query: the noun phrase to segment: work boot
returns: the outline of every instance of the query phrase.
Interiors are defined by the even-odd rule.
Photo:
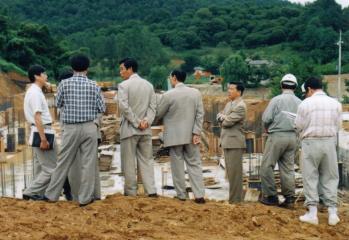
[[[295,200],[293,196],[286,196],[285,199],[285,201],[280,204],[279,207],[285,208],[288,209],[294,209],[294,204]]]
[[[332,226],[335,226],[338,222],[339,224],[340,220],[337,213],[337,208],[335,207],[329,207],[328,210],[329,215],[328,220],[328,224]]]
[[[304,215],[299,217],[299,220],[302,222],[311,224],[316,225],[318,225],[319,221],[317,215],[317,207],[315,206],[310,206],[308,207],[309,211]]]
[[[302,222],[311,224],[316,225],[318,225],[318,218],[317,216],[313,216],[308,212],[304,215],[299,217],[299,220]]]
[[[259,201],[261,201],[259,202],[265,205],[272,206],[278,206],[279,204],[278,197],[276,196],[266,196],[268,197],[263,196]]]

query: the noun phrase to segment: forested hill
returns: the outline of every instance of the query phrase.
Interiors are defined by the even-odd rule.
[[[338,40],[338,33],[342,28],[344,41],[349,43],[349,8],[343,9],[333,0],[319,0],[305,6],[290,3],[286,1],[276,0],[100,0],[82,0],[78,1],[70,0],[1,0],[4,14],[10,16],[11,21],[30,21],[47,25],[54,38],[59,40],[67,51],[79,49],[89,53],[94,60],[95,72],[99,77],[116,75],[115,66],[116,60],[127,55],[133,56],[140,60],[142,66],[141,70],[145,75],[149,75],[154,67],[168,67],[171,59],[178,58],[192,64],[185,68],[190,72],[192,65],[200,65],[217,72],[220,65],[231,54],[239,53],[243,58],[266,59],[282,64],[288,64],[290,58],[316,66],[324,66],[324,72],[328,73],[335,72],[335,64],[338,50],[335,44]],[[344,69],[349,68],[349,60],[348,45],[343,44],[343,63]],[[20,63],[14,62],[20,66],[25,67]]]

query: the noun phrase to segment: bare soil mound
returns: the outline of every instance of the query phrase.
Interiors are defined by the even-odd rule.
[[[235,205],[229,205],[225,203],[210,201],[204,205],[199,205],[189,201],[183,202],[173,199],[163,197],[156,199],[141,197],[125,197],[121,195],[113,195],[102,201],[96,202],[84,208],[79,208],[76,203],[62,202],[55,203],[35,202],[28,202],[20,200],[0,198],[0,239],[48,239],[52,240],[71,239],[144,239],[174,239],[178,240],[205,239],[293,239],[349,239],[349,212],[348,207],[342,207],[340,213],[341,223],[334,227],[327,226],[327,213],[320,213],[320,225],[316,226],[299,223],[298,218],[305,210],[300,206],[294,211],[286,210],[275,207],[268,207],[260,204],[250,203]]]

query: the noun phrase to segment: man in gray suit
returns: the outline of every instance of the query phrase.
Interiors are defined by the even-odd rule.
[[[242,128],[246,113],[246,106],[241,97],[244,91],[244,86],[240,83],[232,82],[228,84],[228,94],[230,100],[226,105],[223,111],[216,116],[221,125],[221,137],[220,135],[221,147],[223,148],[224,152],[226,171],[229,183],[229,203],[237,203],[243,201],[243,193],[242,189],[243,185],[242,158],[244,150],[246,147],[245,136]]]
[[[188,173],[195,198],[195,202],[201,204],[205,203],[204,196],[204,188],[201,162],[199,145],[203,121],[204,112],[201,94],[198,90],[185,86],[184,82],[186,78],[186,72],[175,70],[170,74],[170,79],[173,89],[164,94],[158,109],[158,117],[163,118],[164,124],[164,147],[170,147],[171,166],[173,182],[177,193],[177,198],[184,201],[187,197],[185,180],[184,161],[186,164]]]
[[[156,109],[156,96],[152,84],[142,78],[137,74],[138,64],[134,59],[126,58],[119,62],[120,66],[120,74],[124,81],[118,87],[118,100],[121,117],[120,140],[121,138],[121,156],[122,166],[125,178],[124,194],[127,196],[137,196],[137,169],[139,167],[145,191],[149,197],[157,197],[154,179],[154,172],[152,150],[152,133],[150,127],[155,117]]]

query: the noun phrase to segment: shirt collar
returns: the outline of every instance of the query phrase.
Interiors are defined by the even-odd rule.
[[[185,84],[180,82],[176,84],[175,88],[181,87],[185,86],[183,85]]]
[[[236,104],[241,101],[241,99],[243,98],[239,97],[237,98],[231,102],[233,103],[231,104]]]
[[[87,76],[81,73],[75,72],[73,76],[74,77],[78,77],[85,78],[86,80]]]
[[[316,92],[311,96],[315,96],[328,95],[322,90]]]
[[[32,86],[33,87],[38,90],[42,92],[42,88],[40,88],[37,84],[33,83]]]
[[[129,79],[138,77],[140,76],[136,73],[132,74],[129,78]]]
[[[290,94],[294,95],[294,91],[286,89],[282,91],[282,94]]]

